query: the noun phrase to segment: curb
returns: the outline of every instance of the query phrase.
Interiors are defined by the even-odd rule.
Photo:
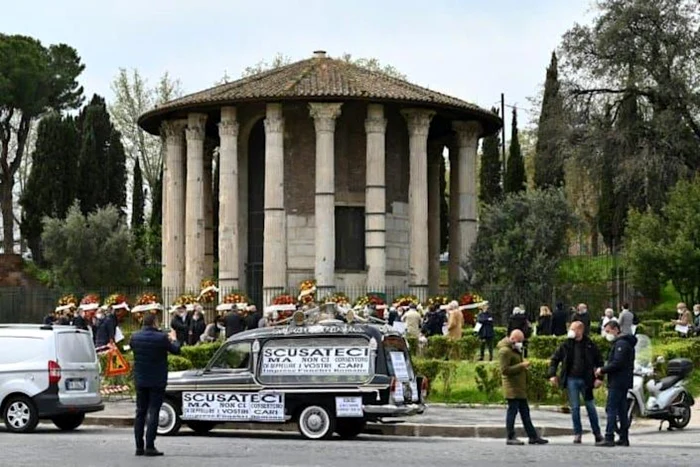
[[[364,434],[404,437],[439,437],[462,438],[506,438],[506,428],[502,426],[419,424],[402,423],[398,424],[390,424],[370,423],[365,430]],[[299,432],[295,423],[275,424],[237,423],[226,423],[221,426],[222,429],[253,432],[294,433]],[[87,416],[83,424],[90,426],[133,427],[134,417],[113,416]],[[536,426],[541,436],[573,436],[573,429],[560,427]],[[520,426],[516,430],[516,436],[526,437],[524,430]]]

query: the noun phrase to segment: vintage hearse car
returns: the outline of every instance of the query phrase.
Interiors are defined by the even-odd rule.
[[[306,439],[329,439],[335,432],[342,438],[353,438],[362,432],[367,422],[423,413],[428,380],[414,375],[407,343],[400,334],[387,325],[328,320],[309,325],[298,311],[289,325],[267,327],[240,333],[228,339],[216,353],[204,369],[170,373],[164,403],[160,413],[158,433],[162,435],[175,435],[183,423],[197,433],[207,433],[219,424],[230,422],[297,423],[300,432]]]

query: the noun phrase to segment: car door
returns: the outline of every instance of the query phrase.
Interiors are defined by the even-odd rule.
[[[226,342],[212,359],[200,376],[196,384],[197,391],[226,391],[243,392],[260,390],[260,386],[255,383],[253,376],[252,357],[252,343],[248,341]]]
[[[57,362],[60,367],[61,376],[58,393],[61,404],[72,406],[92,405],[101,403],[99,362],[91,336],[87,331],[75,329],[55,332]]]

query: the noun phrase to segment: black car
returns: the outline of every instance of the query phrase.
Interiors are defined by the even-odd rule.
[[[342,438],[352,438],[361,433],[368,422],[423,413],[428,380],[414,375],[406,340],[401,335],[386,325],[327,320],[314,324],[307,324],[300,320],[299,324],[268,327],[243,332],[229,338],[216,353],[204,369],[170,373],[164,402],[159,419],[159,435],[175,435],[184,423],[197,433],[207,433],[220,423],[235,422],[283,423],[295,421],[301,434],[307,439],[329,439],[335,432]]]

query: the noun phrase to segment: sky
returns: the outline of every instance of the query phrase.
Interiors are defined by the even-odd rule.
[[[543,82],[551,53],[560,43],[562,34],[577,22],[586,22],[590,15],[590,0],[435,0],[428,1],[360,0],[138,0],[4,0],[0,12],[0,33],[34,36],[45,44],[66,43],[76,48],[86,67],[80,79],[88,97],[96,92],[112,100],[110,85],[119,68],[137,68],[153,85],[164,72],[180,80],[185,94],[209,88],[225,74],[237,79],[245,67],[281,53],[297,60],[309,58],[314,50],[326,50],[329,56],[339,56],[346,52],[355,57],[374,57],[406,74],[409,81],[489,108],[500,101],[500,94],[505,93],[506,104],[529,108],[528,97],[536,95]],[[526,111],[518,120],[527,122],[529,115]]]

